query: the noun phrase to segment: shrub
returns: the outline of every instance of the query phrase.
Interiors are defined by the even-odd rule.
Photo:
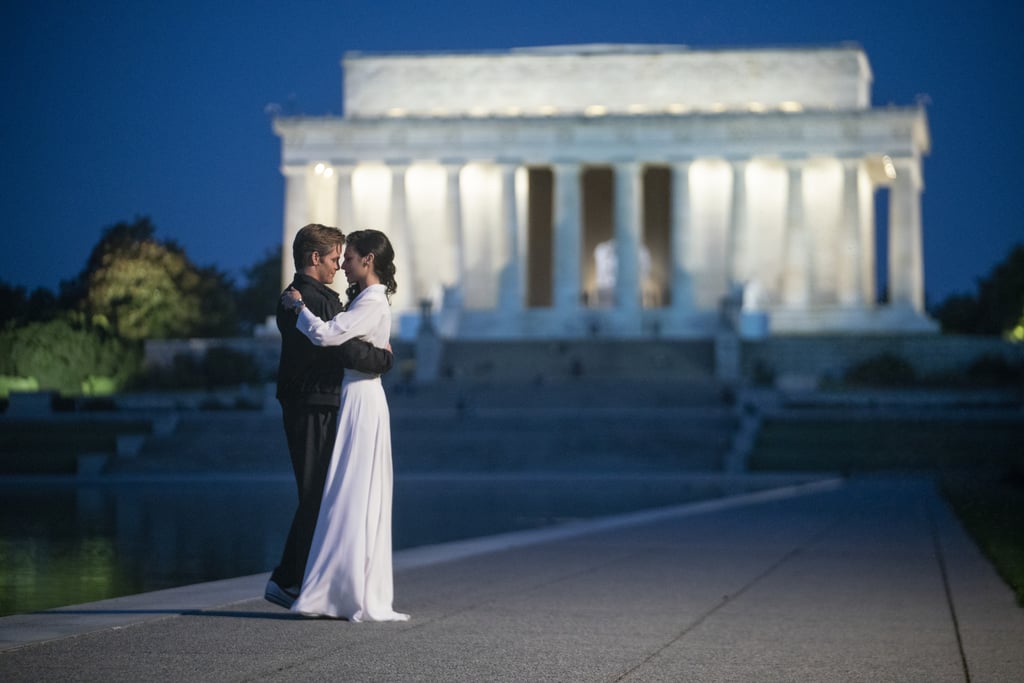
[[[978,357],[971,363],[966,372],[968,380],[972,383],[988,386],[1004,386],[1018,384],[1024,379],[1024,368],[1019,364],[1013,364],[1002,355],[993,353],[989,353]]]
[[[14,376],[0,375],[0,397],[8,397],[11,392],[35,392],[39,390],[39,383],[34,377],[18,377]]]
[[[56,319],[51,321],[34,323],[0,332],[0,374],[35,381],[39,390],[54,390],[70,395],[101,393],[111,393],[130,382],[137,373],[141,362],[141,350],[137,345],[120,340],[100,328],[69,319]]]

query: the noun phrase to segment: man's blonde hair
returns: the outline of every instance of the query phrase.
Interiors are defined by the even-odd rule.
[[[336,248],[344,250],[345,236],[338,228],[313,223],[305,226],[299,230],[293,242],[293,256],[296,272],[300,271],[306,267],[312,265],[312,256],[314,252],[324,257]]]

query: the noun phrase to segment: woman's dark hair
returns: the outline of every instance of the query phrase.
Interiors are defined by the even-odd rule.
[[[361,256],[365,257],[372,253],[374,257],[373,262],[374,272],[386,288],[386,292],[389,299],[397,290],[397,284],[395,278],[394,250],[389,240],[385,234],[377,230],[368,229],[355,231],[348,234],[346,238],[346,246],[350,246]],[[360,291],[358,284],[354,283],[346,289],[346,294],[350,303]]]

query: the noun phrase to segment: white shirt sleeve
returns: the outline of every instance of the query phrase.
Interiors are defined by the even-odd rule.
[[[361,296],[354,300],[349,308],[328,321],[324,321],[304,307],[299,313],[296,328],[318,346],[337,346],[349,340],[367,336],[371,333],[380,315],[378,304],[369,297]]]

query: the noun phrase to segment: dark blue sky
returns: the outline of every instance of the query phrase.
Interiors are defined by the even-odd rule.
[[[937,1],[865,0],[840,4],[792,0],[524,1],[515,3],[457,0],[272,1],[84,2],[37,0],[5,4],[0,13],[0,60],[4,100],[0,109],[2,164],[0,278],[14,285],[51,288],[78,273],[105,226],[143,214],[153,218],[158,237],[178,241],[197,265],[213,265],[237,277],[281,240],[283,182],[279,172],[279,144],[265,110],[270,102],[308,115],[341,114],[341,56],[347,51],[419,51],[501,49],[521,46],[605,42],[685,44],[694,47],[831,45],[850,40],[864,46],[874,72],[874,105],[911,105],[926,94],[934,152],[925,160],[923,208],[927,296],[934,303],[955,291],[968,292],[1016,242],[1024,242],[1024,188],[1020,187],[1024,107],[1024,4],[1016,0]]]

